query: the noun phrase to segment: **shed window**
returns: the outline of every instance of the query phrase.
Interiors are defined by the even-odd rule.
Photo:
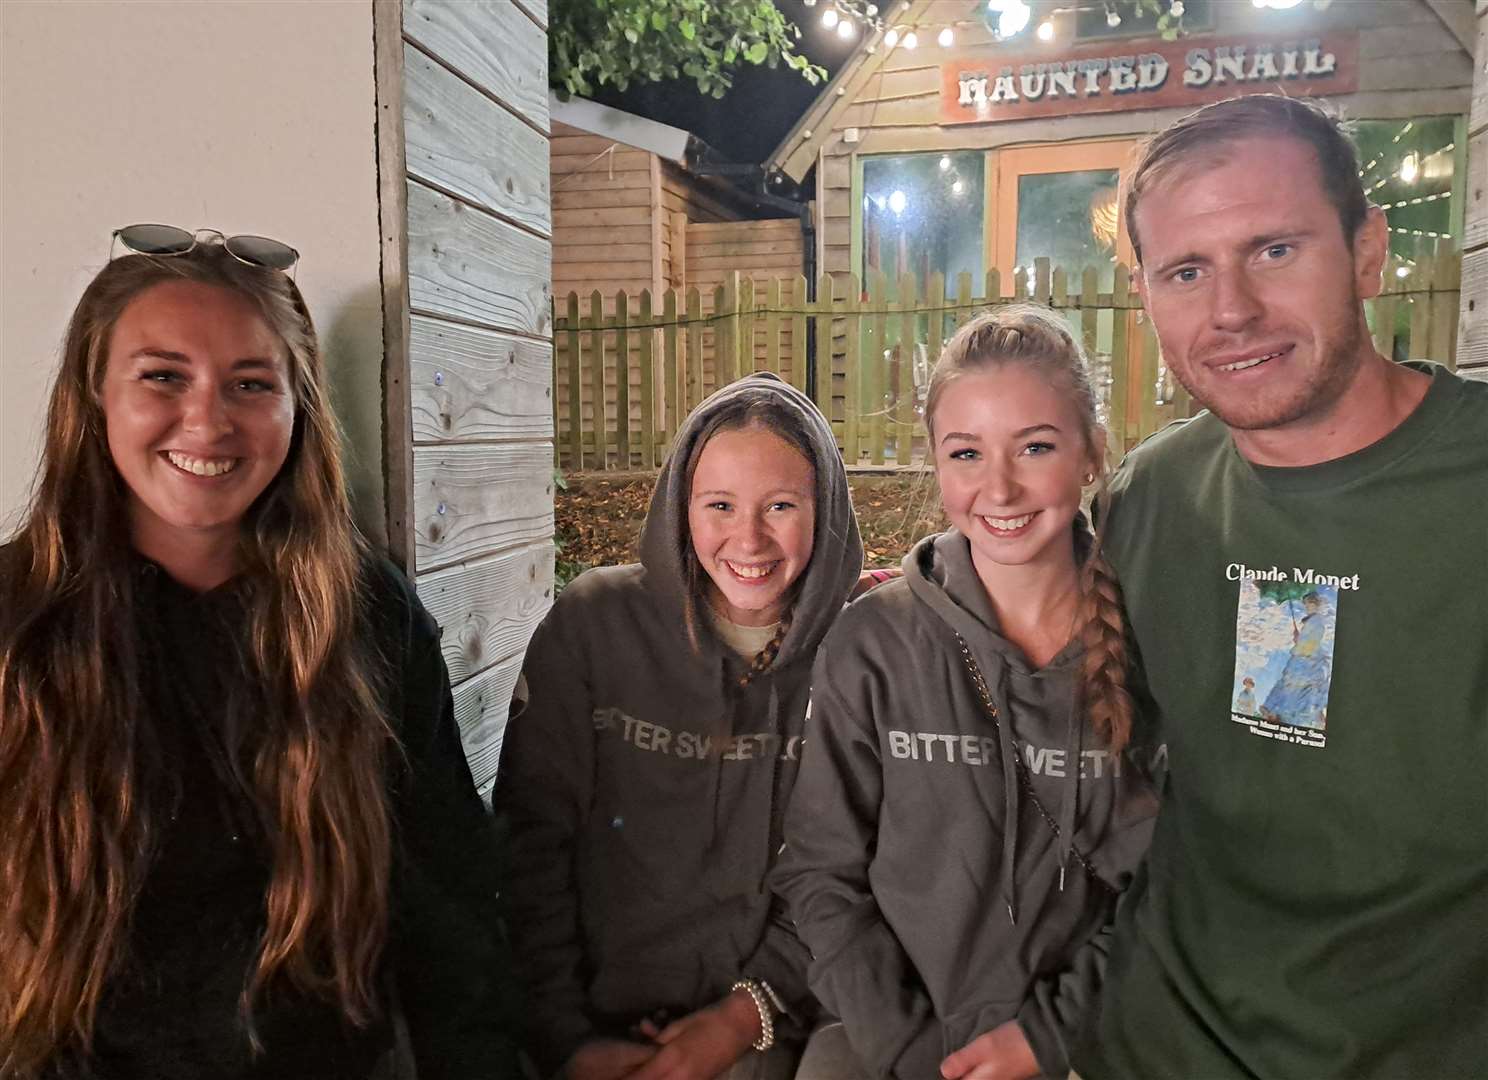
[[[1406,264],[1441,250],[1455,250],[1460,243],[1461,195],[1454,196],[1459,156],[1457,117],[1438,116],[1406,120],[1360,121],[1354,125],[1354,137],[1359,156],[1361,181],[1371,202],[1384,208],[1389,223],[1391,255]]]
[[[936,272],[944,273],[947,295],[954,295],[958,274],[968,272],[979,282],[984,272],[985,154],[980,151],[866,157],[862,161],[861,247],[863,280],[878,271],[893,280],[908,272],[924,283]]]

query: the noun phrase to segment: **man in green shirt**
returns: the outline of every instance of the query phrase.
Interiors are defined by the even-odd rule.
[[[1131,178],[1126,210],[1141,292],[1170,368],[1208,412],[1170,427],[1128,455],[1103,504],[1107,552],[1123,580],[1131,622],[1170,753],[1167,792],[1145,869],[1121,907],[1101,1014],[1076,1067],[1085,1080],[1176,1078],[1468,1077],[1488,1075],[1488,388],[1429,363],[1396,364],[1373,350],[1362,301],[1378,293],[1389,240],[1384,214],[1366,201],[1352,144],[1328,114],[1305,101],[1254,95],[1217,104],[1184,118],[1149,142]]]

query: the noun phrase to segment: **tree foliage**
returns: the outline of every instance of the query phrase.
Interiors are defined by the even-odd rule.
[[[774,67],[783,62],[813,84],[825,78],[825,71],[794,50],[801,31],[786,20],[771,0],[552,0],[549,11],[550,83],[561,96],[590,94],[598,86],[611,85],[623,91],[632,82],[649,82],[684,76],[693,79],[702,93],[720,98],[732,84],[734,69],[744,63]]]

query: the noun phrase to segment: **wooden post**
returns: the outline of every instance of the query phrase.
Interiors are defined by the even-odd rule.
[[[697,287],[688,287],[686,294],[686,316],[688,321],[686,343],[687,398],[683,416],[679,416],[679,425],[684,416],[702,400],[704,383],[703,322],[701,296]]]
[[[654,347],[656,331],[653,326],[652,295],[650,290],[643,290],[640,295],[639,321],[642,326],[639,336],[640,369],[639,388],[640,400],[641,466],[648,470],[656,467],[655,394],[655,364]]]
[[[666,325],[664,332],[663,444],[664,450],[668,449],[678,430],[680,422],[685,414],[685,399],[679,362],[678,338],[679,334],[677,289],[668,289],[664,294],[663,315]]]
[[[615,302],[616,351],[615,357],[617,396],[616,414],[617,428],[617,447],[619,467],[622,471],[628,471],[632,466],[631,459],[629,361],[629,313],[627,292],[623,290],[616,293]]]
[[[582,386],[582,363],[579,331],[579,299],[577,293],[570,291],[567,301],[567,330],[566,337],[568,401],[570,470],[583,470],[582,410],[581,406]]]
[[[1138,441],[1155,432],[1157,425],[1157,410],[1156,401],[1158,376],[1160,368],[1159,344],[1150,317],[1142,320],[1142,358],[1140,372],[1139,424]]]
[[[791,383],[803,392],[807,392],[807,334],[808,284],[804,275],[797,274],[791,282]],[[828,387],[830,387],[831,360],[829,347],[827,354]],[[830,420],[829,414],[823,409],[823,413]]]
[[[1079,303],[1081,314],[1081,326],[1082,342],[1087,354],[1092,357],[1096,355],[1098,340],[1098,275],[1095,267],[1087,266],[1082,273],[1081,288]],[[1119,433],[1113,432],[1119,440]]]
[[[817,298],[812,308],[811,330],[816,344],[816,363],[813,396],[818,408],[831,426],[834,411],[833,346],[833,326],[831,317],[834,283],[831,274],[822,273],[817,284]]]
[[[599,469],[609,469],[605,374],[605,324],[602,294],[597,289],[592,292],[590,299],[590,316],[585,325],[590,329],[591,415],[594,444],[594,459]]]

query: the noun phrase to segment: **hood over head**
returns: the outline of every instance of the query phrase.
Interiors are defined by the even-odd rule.
[[[704,596],[688,597],[689,577],[701,581],[706,577],[693,555],[687,527],[688,465],[707,426],[724,410],[745,407],[755,402],[768,402],[796,417],[808,438],[815,477],[816,512],[812,555],[795,586],[791,625],[775,661],[779,667],[804,658],[808,663],[862,572],[863,552],[843,464],[831,428],[809,397],[772,373],[756,373],[723,387],[699,404],[686,418],[657,479],[639,548],[648,586],[663,609],[675,612],[679,627],[685,626],[689,608],[701,642],[722,650],[703,614]]]

